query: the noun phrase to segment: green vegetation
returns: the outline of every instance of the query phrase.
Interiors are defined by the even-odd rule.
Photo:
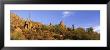
[[[62,20],[59,24],[53,25],[50,23],[50,25],[45,25],[41,23],[37,22],[34,22],[30,20],[26,20],[22,19],[18,16],[15,14],[11,14],[11,31],[10,29],[11,32],[10,37],[11,35],[11,40],[100,40],[100,33],[96,32],[94,32],[92,27],[88,28],[85,30],[85,28],[79,27],[80,28],[75,28],[73,24],[72,27],[73,28],[69,28],[64,25],[63,21]]]

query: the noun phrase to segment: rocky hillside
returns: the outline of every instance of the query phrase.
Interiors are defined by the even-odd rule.
[[[64,23],[63,22],[62,20],[59,24],[54,25],[50,24],[51,25],[45,25],[40,22],[34,22],[30,20],[24,20],[24,19],[19,17],[18,15],[11,13],[10,17],[11,19],[11,31],[10,29],[11,33],[10,36],[12,41],[13,40],[68,40],[66,39],[71,40],[99,40],[100,38],[100,34],[96,32],[94,32],[92,27],[88,28],[88,30],[85,30],[85,28],[76,28],[75,30],[74,25],[73,26],[72,24],[73,28],[70,28],[66,27]]]

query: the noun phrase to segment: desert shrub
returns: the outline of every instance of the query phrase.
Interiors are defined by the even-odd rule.
[[[14,40],[25,40],[26,39],[24,35],[22,33],[18,32],[14,32],[12,33],[11,34],[11,39]]]
[[[43,25],[41,29],[42,30],[48,30],[49,27],[45,25]]]
[[[58,40],[60,39],[60,35],[58,34],[54,34],[53,38],[54,37],[57,41]]]

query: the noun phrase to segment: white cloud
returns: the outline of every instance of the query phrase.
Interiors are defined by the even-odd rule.
[[[99,32],[100,32],[100,26],[96,26],[95,28],[94,26],[94,31]]]
[[[71,13],[68,11],[66,11],[62,13],[66,14],[64,15]]]
[[[70,15],[70,12],[68,11],[64,11],[63,14],[62,18],[63,17],[64,18]]]

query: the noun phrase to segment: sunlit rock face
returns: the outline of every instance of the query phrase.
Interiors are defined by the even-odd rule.
[[[62,22],[61,20],[60,25],[61,27],[65,27],[63,20]]]

